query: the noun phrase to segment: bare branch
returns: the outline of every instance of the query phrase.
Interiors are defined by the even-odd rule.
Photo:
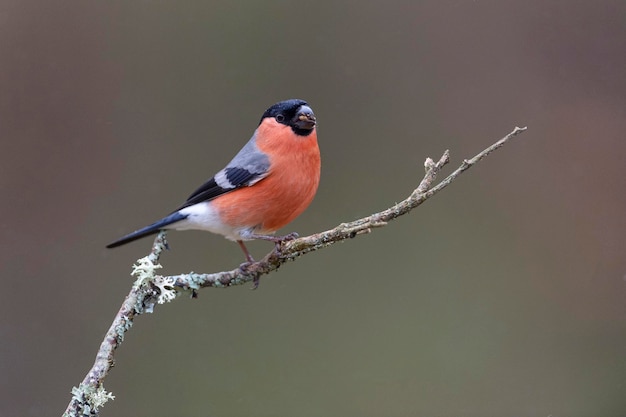
[[[228,287],[258,280],[260,276],[267,274],[279,268],[283,263],[297,258],[305,254],[360,235],[370,233],[373,229],[386,226],[388,222],[406,214],[449,185],[465,171],[485,157],[527,129],[516,127],[513,131],[469,160],[464,160],[460,167],[435,186],[433,184],[439,172],[449,161],[449,151],[445,151],[437,163],[428,157],[425,162],[425,175],[416,189],[404,200],[387,209],[363,218],[340,224],[332,229],[286,242],[266,255],[264,258],[245,267],[211,274],[191,273],[172,276],[157,276],[154,271],[161,267],[158,263],[160,255],[167,246],[165,231],[160,232],[154,242],[150,253],[147,257],[140,259],[134,267],[133,274],[137,279],[108,330],[98,352],[93,366],[80,385],[72,390],[73,396],[63,416],[97,416],[99,407],[114,396],[105,391],[102,384],[105,377],[114,364],[114,352],[123,341],[124,335],[131,327],[135,316],[152,311],[155,304],[169,301],[185,290],[190,290],[194,296],[197,290],[206,287]]]

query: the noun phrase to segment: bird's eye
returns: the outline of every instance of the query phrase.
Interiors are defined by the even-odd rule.
[[[279,123],[283,122],[285,118],[284,115],[280,114],[279,113],[276,117],[276,121],[280,122]]]

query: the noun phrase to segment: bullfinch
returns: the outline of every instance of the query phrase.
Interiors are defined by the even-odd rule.
[[[228,239],[238,242],[248,262],[254,261],[243,241],[257,239],[272,241],[278,245],[285,240],[298,235],[272,236],[276,231],[291,222],[307,208],[315,196],[319,184],[321,163],[316,130],[316,118],[308,103],[302,100],[292,99],[274,104],[263,113],[259,124],[251,138],[228,164],[189,196],[185,203],[169,215],[154,223],[127,235],[109,244],[106,248],[113,248],[158,232],[163,229],[188,230],[204,230],[223,235]]]

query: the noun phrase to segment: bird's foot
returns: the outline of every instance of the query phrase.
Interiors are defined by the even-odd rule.
[[[251,289],[255,290],[259,287],[260,281],[260,275],[255,271],[253,267],[255,263],[256,262],[252,259],[251,261],[247,261],[241,264],[240,264],[239,268],[242,273],[246,275],[254,274],[253,281],[253,285]]]
[[[282,255],[282,246],[283,242],[285,242],[297,239],[299,236],[297,232],[292,232],[288,234],[283,236],[276,237],[276,240],[274,241],[275,245],[275,250],[278,255]]]
[[[249,236],[250,238],[263,240],[270,241],[275,243],[276,252],[281,255],[281,246],[283,242],[294,240],[299,237],[298,233],[292,232],[284,236],[264,235],[258,235],[254,234]]]
[[[288,234],[287,235],[276,237],[279,241],[283,242],[284,241],[288,241],[297,239],[299,236],[300,235],[296,232],[292,232]]]

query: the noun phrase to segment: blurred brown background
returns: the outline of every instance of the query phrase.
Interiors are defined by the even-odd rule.
[[[136,321],[104,386],[118,397],[103,409],[102,416],[622,416],[626,414],[626,141],[626,3],[622,1],[273,2],[149,1],[3,1],[0,5],[0,185],[1,189],[0,416],[59,416],[93,361],[99,343],[130,286],[130,265],[149,250],[149,238],[113,251],[103,247],[113,239],[161,217],[182,202],[192,190],[224,165],[248,139],[264,109],[278,100],[295,97],[308,100],[317,114],[324,169],[319,194],[309,210],[286,230],[309,234],[381,209],[405,197],[421,179],[423,160],[451,149],[453,162],[445,173],[519,125],[530,129],[413,213],[372,234],[305,257],[264,279],[260,289],[202,290],[198,300],[179,299]],[[205,232],[170,233],[171,250],[162,258],[166,273],[218,271],[238,265],[243,258],[237,245]],[[251,245],[257,257],[272,247],[262,242]]]

